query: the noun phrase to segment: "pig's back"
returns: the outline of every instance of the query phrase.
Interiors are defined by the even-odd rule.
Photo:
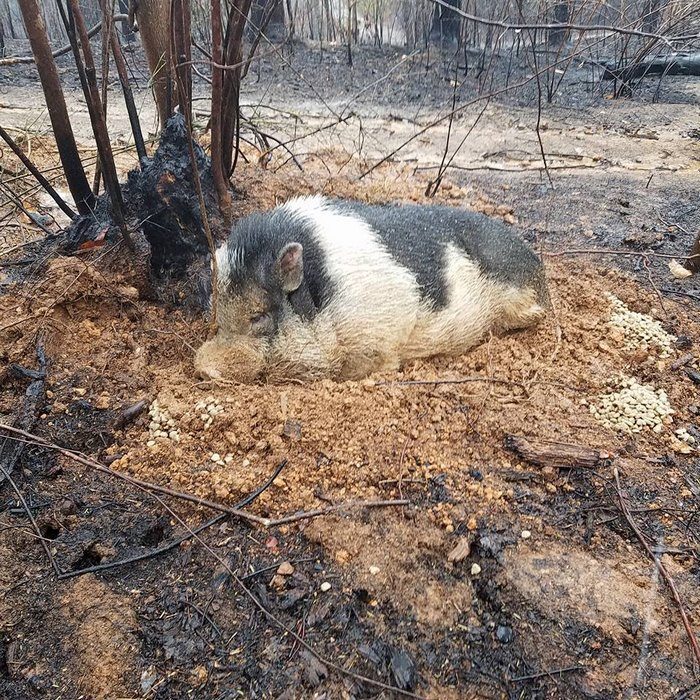
[[[446,277],[449,251],[458,250],[474,263],[484,275],[504,285],[518,288],[535,287],[544,293],[541,263],[529,246],[511,229],[501,222],[475,212],[448,206],[399,204],[385,205],[369,205],[357,202],[329,200],[334,209],[363,220],[370,226],[395,260],[415,274],[422,296],[436,309],[443,308],[448,302],[449,283]]]

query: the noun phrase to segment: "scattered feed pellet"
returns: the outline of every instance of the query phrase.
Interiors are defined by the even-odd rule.
[[[215,417],[220,414],[223,413],[224,409],[220,402],[212,397],[208,397],[205,399],[198,402],[195,406],[195,410],[199,415],[204,425],[204,428],[207,429],[211,426]]]
[[[608,293],[607,295],[612,307],[609,325],[622,331],[626,339],[625,349],[634,349],[653,346],[658,347],[660,357],[665,358],[671,355],[676,337],[666,332],[660,322],[647,315],[630,310],[623,302],[612,294]]]
[[[180,434],[176,422],[165,408],[161,407],[157,399],[149,407],[149,415],[150,419],[149,426],[149,438],[147,445],[150,447],[154,446],[158,437],[180,442]]]
[[[591,403],[589,409],[595,418],[605,426],[612,429],[632,433],[638,433],[646,428],[650,428],[655,432],[662,432],[664,424],[672,422],[673,412],[666,393],[663,389],[657,390],[651,386],[641,384],[633,378],[624,377],[620,382],[618,391],[600,396],[597,403]]]

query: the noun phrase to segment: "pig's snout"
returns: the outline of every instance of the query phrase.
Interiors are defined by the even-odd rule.
[[[195,358],[195,371],[201,378],[215,381],[231,381],[245,383],[250,383],[259,378],[263,371],[265,362],[263,348],[249,338],[235,339],[225,339],[217,336],[202,345],[197,351]]]

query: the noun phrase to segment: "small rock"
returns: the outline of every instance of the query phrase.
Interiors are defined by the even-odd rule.
[[[472,576],[476,576],[480,574],[482,570],[479,564],[475,563],[473,563],[471,567],[470,572]]]
[[[326,581],[321,584],[320,589],[323,592],[328,592],[331,588],[332,587],[330,583]]]
[[[293,565],[289,562],[284,562],[277,568],[277,574],[284,576],[288,576],[294,574],[294,569]]]
[[[524,539],[529,539],[531,536],[531,532],[528,530],[523,530],[521,533],[521,538]]]
[[[285,588],[287,579],[283,576],[277,574],[271,579],[270,583],[271,587],[277,590],[281,590]]]
[[[220,455],[217,453],[213,453],[210,458],[212,462],[219,462],[221,459]]]
[[[374,565],[373,565],[369,567],[369,573],[374,576],[378,574],[380,572],[380,568]]]
[[[507,644],[513,641],[514,637],[514,633],[511,627],[503,625],[499,625],[496,629],[496,636],[497,640],[503,644]]]

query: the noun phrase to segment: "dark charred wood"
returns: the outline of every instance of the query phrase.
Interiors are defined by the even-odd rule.
[[[700,53],[686,54],[677,53],[622,66],[605,65],[602,79],[607,81],[616,80],[627,82],[641,79],[648,76],[658,75],[671,76],[681,75],[690,76],[700,76]]]
[[[700,271],[700,231],[697,233],[689,256],[685,263],[685,267],[694,274]]]
[[[6,143],[42,187],[52,198],[63,212],[72,219],[76,217],[77,215],[56,191],[44,176],[34,165],[4,129],[0,125],[0,136]]]
[[[601,451],[583,446],[574,444],[545,440],[533,439],[515,435],[507,434],[504,441],[506,449],[513,452],[525,461],[541,467],[564,468],[594,468],[607,458]]]
[[[230,221],[231,211],[231,197],[226,174],[223,163],[223,156],[221,143],[222,133],[222,104],[223,70],[212,66],[211,117],[211,147],[213,175],[220,209],[226,221]],[[220,0],[212,0],[211,6],[212,22],[212,54],[214,63],[219,65],[223,63],[222,40],[222,21]]]
[[[37,0],[22,0],[19,4],[39,74],[59,154],[69,188],[80,214],[87,214],[93,206],[94,198],[86,177],[78,151],[70,121],[56,65],[54,60],[40,9]]]
[[[176,114],[171,117],[162,133],[158,149],[153,156],[144,160],[141,169],[131,171],[122,189],[126,220],[136,249],[135,253],[125,257],[117,246],[112,256],[113,263],[125,268],[131,265],[133,269],[133,283],[144,297],[166,299],[177,302],[194,302],[197,307],[205,304],[208,291],[210,253],[203,226],[187,140],[188,134],[183,114]],[[95,248],[101,253],[120,241],[119,230],[112,218],[109,200],[102,194],[92,215],[79,217],[67,228],[62,240],[60,251],[64,254],[77,254]],[[226,230],[218,205],[210,160],[199,145],[192,141],[208,218],[216,237],[220,237]]]
[[[16,365],[11,365],[6,379],[0,378],[0,386],[11,378],[29,379],[31,380],[25,391],[24,399],[11,420],[13,426],[29,432],[33,430],[38,418],[39,413],[46,399],[45,384],[48,371],[48,363],[45,353],[43,341],[40,339],[36,347],[36,352],[38,363],[38,370],[32,370]],[[27,446],[26,442],[5,438],[0,444],[0,484],[6,479],[5,475],[11,475]]]
[[[146,158],[146,151],[138,113],[129,81],[126,63],[123,54],[120,42],[115,28],[113,26],[110,39],[112,54],[120,81],[122,88],[135,146],[140,163]],[[121,4],[125,0],[120,0]],[[128,26],[125,21],[124,26]]]
[[[103,172],[105,187],[110,199],[113,219],[116,223],[129,247],[133,247],[124,216],[124,208],[106,122],[105,113],[97,82],[95,64],[86,26],[77,0],[68,0],[72,20],[74,21],[82,52],[86,82],[85,96],[95,139],[99,155],[99,163]],[[76,56],[77,67],[80,71],[80,58]]]

